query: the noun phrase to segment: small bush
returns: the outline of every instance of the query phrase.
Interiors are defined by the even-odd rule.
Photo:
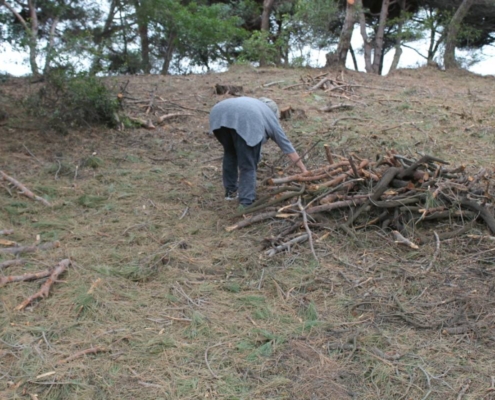
[[[118,101],[98,78],[84,73],[74,73],[69,70],[52,70],[45,78],[45,84],[40,90],[25,101],[25,106],[31,114],[47,122],[50,127],[63,134],[68,134],[71,128],[87,127],[97,125],[104,125],[112,127],[117,124]]]

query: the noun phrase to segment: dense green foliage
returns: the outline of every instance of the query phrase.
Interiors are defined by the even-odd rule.
[[[31,69],[34,75],[48,74],[51,68],[71,65],[77,70],[103,75],[129,73],[190,73],[198,66],[204,70],[237,62],[260,62],[277,65],[304,65],[306,60],[289,56],[308,48],[332,50],[338,44],[345,57],[349,49],[342,47],[344,19],[354,12],[354,28],[363,22],[366,26],[367,39],[382,60],[385,53],[423,37],[430,43],[427,53],[421,54],[429,61],[436,59],[446,42],[459,48],[478,49],[495,41],[495,2],[491,0],[392,0],[386,10],[382,9],[385,2],[374,0],[356,0],[354,7],[347,7],[345,0],[276,0],[272,3],[260,0],[107,0],[105,4],[94,0],[41,0],[24,4],[10,0],[0,3],[0,46],[7,43],[17,51],[28,52]],[[469,2],[469,10],[454,38],[447,40],[449,24],[457,9]],[[270,27],[262,25],[263,14]]]
[[[71,128],[84,127],[99,125],[115,126],[118,121],[119,103],[105,85],[96,76],[90,76],[86,73],[74,73],[73,71],[60,69],[51,71],[45,78],[45,85],[37,92],[25,101],[25,107],[34,116],[41,117],[39,121],[46,121],[48,129],[64,134],[68,133]]]

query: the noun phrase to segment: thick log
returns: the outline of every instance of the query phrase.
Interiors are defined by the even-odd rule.
[[[484,221],[492,233],[495,233],[495,219],[488,209],[482,205],[472,200],[466,198],[462,198],[460,202],[461,206],[463,206],[472,210],[479,212],[481,217]]]
[[[418,167],[424,164],[427,164],[433,162],[437,162],[442,164],[446,164],[448,165],[449,163],[433,156],[425,155],[418,160],[416,161],[410,166],[399,173],[397,175],[399,179],[403,179],[408,177],[411,176]]]

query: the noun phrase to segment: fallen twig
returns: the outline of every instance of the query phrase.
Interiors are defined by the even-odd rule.
[[[11,254],[15,255],[23,253],[29,253],[36,252],[40,250],[48,250],[60,247],[60,241],[54,241],[56,242],[51,242],[38,245],[13,247],[3,248],[0,249],[0,254]]]
[[[26,281],[41,279],[50,276],[50,275],[52,271],[49,269],[41,271],[34,273],[26,273],[22,275],[15,275],[0,277],[0,287],[6,284],[10,283]]]
[[[413,249],[419,249],[419,246],[412,242],[397,231],[395,229],[392,233],[394,237],[396,243],[405,245]],[[436,235],[437,237],[439,236],[437,235]]]
[[[0,270],[3,269],[13,266],[26,264],[25,263],[28,261],[25,259],[16,259],[14,260],[8,260],[0,263]]]
[[[306,233],[278,246],[275,247],[265,252],[265,254],[269,257],[271,257],[284,250],[288,249],[294,244],[301,243],[309,239],[309,235]]]
[[[219,379],[219,378],[212,370],[209,363],[208,358],[208,353],[209,349],[222,345],[224,343],[218,343],[216,344],[211,346],[207,348],[206,348],[204,356],[207,367],[213,378],[214,377],[215,379]]]
[[[312,233],[308,225],[307,214],[301,202],[301,197],[299,197],[297,204],[299,209],[302,214],[303,218],[303,224],[308,236],[308,239],[311,251],[317,263],[319,263],[319,261],[315,251],[312,237]]]
[[[90,348],[77,352],[71,356],[59,361],[57,364],[59,365],[67,363],[82,356],[90,354],[96,354],[102,352],[106,352],[110,351],[109,349],[101,347],[92,347],[94,348]]]
[[[462,386],[461,387],[458,394],[457,399],[457,400],[461,400],[462,398],[465,394],[469,388],[471,384],[471,379],[467,379],[466,383]]]
[[[169,113],[171,114],[166,114],[164,115],[159,117],[157,121],[157,124],[162,124],[165,120],[172,119],[178,117],[192,116],[194,114],[186,113]]]
[[[29,198],[33,200],[35,200],[41,202],[47,206],[52,206],[50,202],[49,202],[45,199],[41,197],[36,195],[32,192],[24,185],[15,179],[1,171],[0,170],[0,175],[2,179],[8,181],[18,189],[20,190],[20,194],[24,195]]]
[[[436,231],[434,234],[436,241],[436,249],[434,253],[433,257],[428,266],[425,270],[425,272],[429,272],[430,270],[433,266],[437,258],[440,251],[440,239]]]
[[[50,272],[50,276],[41,287],[39,291],[28,298],[15,308],[15,309],[19,311],[24,309],[36,299],[40,298],[44,298],[48,297],[51,286],[55,283],[59,275],[63,273],[68,267],[71,263],[70,259],[64,259],[52,270]]]

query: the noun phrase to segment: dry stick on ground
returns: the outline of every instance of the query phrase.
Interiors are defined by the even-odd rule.
[[[334,120],[330,126],[333,127],[335,127],[340,121],[345,120],[354,120],[365,121],[369,121],[368,119],[364,119],[359,117],[343,116],[345,117],[341,117]]]
[[[299,161],[304,159],[321,141],[321,139],[319,139],[307,150],[295,160],[290,162],[288,166],[283,170],[284,172],[291,167],[297,164]]]
[[[257,204],[253,203],[253,205],[249,206],[242,210],[236,213],[236,216],[238,216],[250,213],[261,210],[292,198],[303,194],[305,190],[305,186],[303,184],[300,191],[290,191],[278,198],[272,200],[264,204]]]
[[[387,169],[386,173],[382,177],[374,189],[373,193],[370,197],[368,201],[364,202],[362,206],[354,212],[345,225],[346,228],[349,228],[363,211],[368,207],[371,202],[376,202],[381,196],[389,187],[390,182],[394,179],[397,174],[401,172],[401,169],[394,167],[392,167]]]
[[[16,260],[11,260],[5,261],[0,263],[0,270],[3,269],[13,266],[26,264],[25,263],[28,261],[25,259],[14,259]]]
[[[460,204],[465,207],[479,212],[481,217],[485,222],[489,228],[492,233],[495,233],[495,219],[488,209],[482,205],[472,200],[466,199],[468,198],[464,198],[460,200]]]
[[[256,215],[248,219],[243,220],[239,222],[234,225],[227,227],[224,229],[228,232],[248,226],[261,221],[275,217],[279,213],[276,211],[270,211],[272,212],[268,212]]]
[[[133,122],[147,129],[148,129],[152,130],[156,128],[153,124],[151,120],[149,119],[145,121],[139,118],[129,116],[128,118]]]
[[[330,165],[334,164],[333,156],[332,155],[330,145],[326,144],[324,144],[324,148],[326,157]]]
[[[152,110],[154,101],[155,100],[155,96],[158,85],[155,85],[155,86],[153,89],[151,94],[149,103],[145,112],[145,114],[150,114],[148,113]]]
[[[14,230],[8,229],[6,230],[0,230],[0,235],[10,235],[14,233]]]
[[[318,83],[309,89],[311,91],[317,90],[318,89],[322,87],[326,82],[330,82],[333,81],[329,78],[325,77],[326,78],[321,79]]]
[[[457,397],[457,400],[461,400],[462,398],[465,394],[469,388],[471,383],[471,380],[469,379],[467,379],[466,383],[461,387]]]
[[[4,248],[0,249],[0,254],[11,254],[15,255],[23,253],[29,253],[36,252],[39,250],[48,250],[60,247],[60,242],[58,241],[54,241],[56,242],[51,242],[42,244],[37,246],[33,245],[34,246],[26,246],[14,247]]]
[[[219,379],[219,378],[212,370],[209,363],[208,358],[208,353],[209,349],[222,345],[223,343],[221,342],[206,348],[204,356],[207,367],[213,378],[214,377],[215,379]]]
[[[24,185],[15,179],[1,171],[0,170],[0,175],[2,179],[7,181],[14,185],[16,188],[20,190],[20,193],[33,200],[39,201],[41,202],[47,206],[51,206],[52,205],[48,201],[41,197],[36,195],[32,192]]]
[[[392,233],[394,237],[396,243],[405,245],[413,249],[419,249],[419,246],[409,240],[402,235],[398,231],[394,230]]]
[[[39,291],[31,296],[25,300],[14,309],[19,310],[17,311],[23,310],[36,299],[40,298],[44,298],[48,297],[51,286],[55,283],[59,275],[63,273],[68,267],[71,263],[70,259],[64,259],[52,270],[49,277],[41,287]]]
[[[157,121],[157,124],[162,124],[165,120],[174,118],[179,117],[191,116],[194,114],[186,113],[169,113],[171,114],[166,114],[162,116],[159,117]]]
[[[340,103],[342,104],[332,105],[328,105],[324,107],[318,109],[319,111],[326,112],[331,112],[337,110],[350,110],[354,108],[354,105],[345,103]]]
[[[159,97],[160,100],[167,103],[172,104],[182,109],[194,111],[205,113],[209,114],[211,112],[199,109],[186,107],[174,102],[167,100],[166,100],[161,97]]]
[[[94,347],[92,348],[86,349],[78,352],[64,359],[59,361],[57,364],[59,365],[67,363],[82,356],[90,354],[96,354],[102,352],[107,352],[111,350],[101,347]]]
[[[319,263],[319,260],[317,256],[315,251],[312,237],[312,233],[308,225],[308,221],[306,212],[301,202],[301,197],[299,197],[297,204],[299,209],[302,214],[303,218],[303,224],[308,236],[309,243],[311,251],[317,263]]]
[[[265,254],[269,257],[271,257],[280,252],[289,248],[290,248],[291,245],[304,242],[309,238],[308,234],[304,234],[295,238],[294,238],[287,242],[273,248],[265,252]]]
[[[429,272],[430,270],[433,266],[437,258],[440,251],[440,239],[437,233],[437,232],[434,231],[434,235],[436,240],[436,249],[434,253],[433,257],[428,266],[425,270],[425,273]]]
[[[14,275],[10,276],[0,277],[0,287],[8,283],[18,282],[25,281],[41,279],[49,276],[53,272],[49,269],[41,271],[34,273],[26,273],[22,275]]]

